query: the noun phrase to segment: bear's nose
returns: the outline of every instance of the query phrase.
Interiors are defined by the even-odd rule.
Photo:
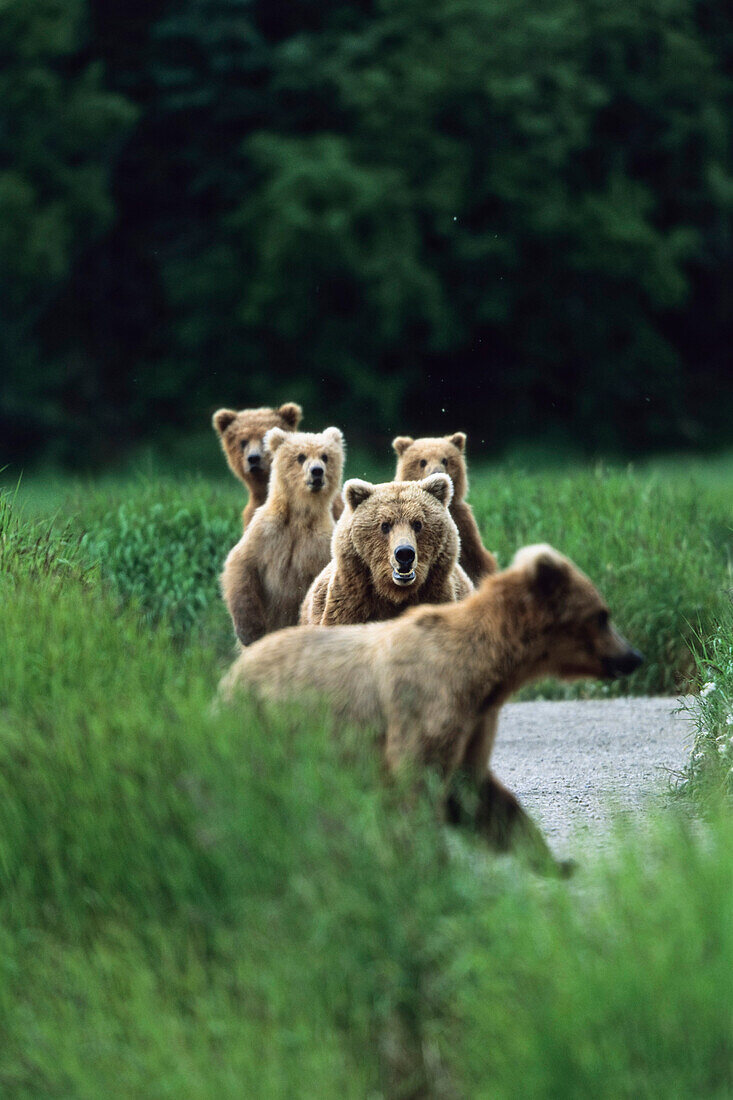
[[[627,675],[633,672],[643,663],[644,659],[643,654],[633,648],[629,648],[627,652],[615,660],[615,668],[618,674],[623,675]]]
[[[317,465],[313,465],[310,470],[310,476],[315,480],[321,480],[324,475],[324,467]]]
[[[412,546],[408,544],[403,544],[396,547],[394,554],[396,560],[399,566],[401,571],[409,571],[413,564],[415,559],[415,552]]]
[[[612,678],[618,678],[632,673],[643,663],[644,659],[643,654],[629,646],[628,650],[620,655],[604,660],[606,674]]]
[[[253,452],[248,455],[248,460],[250,467],[258,467],[261,462],[261,454],[257,452]]]

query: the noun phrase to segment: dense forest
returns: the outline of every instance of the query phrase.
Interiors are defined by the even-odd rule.
[[[470,430],[487,454],[522,439],[571,440],[591,452],[633,454],[654,448],[724,445],[733,439],[733,403],[729,359],[733,336],[733,9],[714,0],[261,0],[8,0],[0,24],[0,461],[105,462],[161,431],[205,428],[213,407],[296,399],[307,405],[309,426],[338,422],[365,444],[387,432]]]

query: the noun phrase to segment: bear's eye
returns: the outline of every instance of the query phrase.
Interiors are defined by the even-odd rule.
[[[448,458],[443,458],[442,460],[442,464],[445,466],[449,465],[448,464]]]
[[[241,447],[244,451],[248,445],[249,440],[245,439],[241,441]]]
[[[305,461],[306,455],[302,453],[297,456],[297,460],[298,464],[302,464]]]
[[[421,530],[423,525],[420,520],[416,520],[412,522],[413,531],[418,534]]]
[[[609,624],[610,618],[608,610],[604,609],[598,613],[596,618],[597,626],[601,629],[606,629]]]
[[[387,534],[391,531],[391,524],[385,521],[381,525],[381,529],[382,533]]]
[[[327,454],[323,454],[320,456],[323,463],[327,465],[328,460],[328,456]]]
[[[420,467],[422,468],[426,467],[427,463],[427,460],[423,459],[421,459],[420,462]]]

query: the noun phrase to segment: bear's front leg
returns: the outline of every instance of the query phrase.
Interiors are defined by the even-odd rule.
[[[574,869],[573,861],[556,861],[540,830],[524,810],[515,795],[500,783],[493,774],[489,773],[481,782],[478,791],[478,803],[475,820],[476,825],[491,845],[500,851],[515,849],[527,857],[531,867],[541,874],[557,874],[566,878]]]
[[[267,631],[265,608],[261,582],[255,567],[242,572],[234,589],[227,594],[227,603],[237,637],[243,646],[248,646],[263,636]]]

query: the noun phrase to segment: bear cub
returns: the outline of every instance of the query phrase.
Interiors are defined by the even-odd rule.
[[[256,509],[264,503],[267,495],[270,467],[270,458],[264,446],[264,438],[268,430],[276,427],[286,431],[295,431],[302,417],[302,409],[297,403],[286,403],[277,408],[266,407],[236,411],[224,407],[213,414],[212,425],[219,437],[223,452],[231,471],[249,490],[249,499],[242,516],[244,530],[248,525]]]
[[[248,645],[268,632],[297,623],[300,606],[311,583],[329,560],[334,524],[330,507],[340,487],[344,456],[343,436],[339,428],[331,427],[319,434],[291,432],[276,427],[267,431],[263,446],[271,466],[269,490],[265,502],[256,512],[240,540],[227,557],[221,579],[222,592],[240,642]]]
[[[398,436],[393,441],[392,446],[398,457],[395,479],[405,481],[419,480],[435,472],[446,472],[451,479],[454,491],[450,507],[451,515],[458,529],[461,544],[460,565],[474,584],[497,570],[497,562],[493,555],[485,549],[471,508],[465,499],[468,490],[467,471],[465,456],[466,433],[458,432],[442,438],[423,438],[415,440],[408,436]]]
[[[332,544],[333,558],[314,581],[301,609],[300,621],[304,624],[333,626],[394,618],[407,607],[423,603],[436,604],[463,599],[474,587],[458,564],[459,545],[458,532],[448,510],[453,490],[450,478],[443,472],[416,482],[373,484],[357,479],[348,480],[344,487],[346,508],[334,532]]]

